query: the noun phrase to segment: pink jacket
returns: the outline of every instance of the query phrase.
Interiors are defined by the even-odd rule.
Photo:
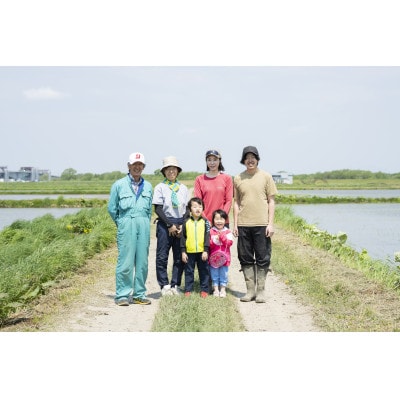
[[[216,251],[219,250],[223,251],[227,259],[226,266],[229,266],[231,261],[230,248],[233,243],[233,234],[228,228],[224,227],[222,231],[219,231],[216,227],[212,227],[210,231],[210,247],[209,249],[210,255]]]

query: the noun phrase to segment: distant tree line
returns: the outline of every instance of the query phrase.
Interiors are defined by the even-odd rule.
[[[296,179],[302,180],[306,179],[321,180],[348,179],[400,179],[400,172],[391,174],[380,172],[374,172],[362,170],[356,170],[344,169],[342,170],[337,170],[325,172],[319,172],[312,174],[303,174],[295,175]],[[99,174],[89,173],[78,173],[74,168],[69,168],[64,170],[58,180],[69,181],[73,180],[78,181],[114,181],[121,178],[127,174],[120,171],[116,171]],[[179,174],[179,179],[184,180],[194,180],[201,172],[190,171],[188,172],[183,172]],[[163,178],[162,174],[160,169],[156,169],[153,174],[143,174],[144,178],[153,179],[157,177]]]
[[[116,171],[99,174],[89,173],[78,173],[74,168],[68,168],[63,171],[61,175],[58,179],[64,181],[115,181],[125,176],[127,172]],[[200,172],[183,172],[179,174],[179,179],[184,180],[194,180],[196,176],[200,175]],[[152,175],[143,174],[143,178],[149,178],[154,179],[154,177],[158,177],[163,178],[163,176],[160,169],[156,169]]]
[[[391,174],[387,173],[379,172],[374,172],[362,170],[356,170],[344,169],[342,170],[337,170],[325,172],[319,172],[312,174],[302,174],[296,175],[296,178],[300,179],[330,180],[335,179],[400,179],[400,172]]]

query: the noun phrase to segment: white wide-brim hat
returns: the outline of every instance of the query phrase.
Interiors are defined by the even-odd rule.
[[[172,166],[177,167],[179,172],[183,171],[182,170],[182,169],[179,165],[177,160],[175,156],[169,156],[163,159],[163,165],[161,169],[162,172],[165,168]]]

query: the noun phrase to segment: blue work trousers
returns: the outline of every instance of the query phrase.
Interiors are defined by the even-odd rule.
[[[161,289],[165,286],[169,284],[167,267],[168,269],[168,261],[170,250],[172,249],[173,262],[172,271],[171,284],[170,282],[171,287],[180,286],[181,283],[184,266],[181,260],[180,238],[169,235],[168,229],[164,222],[160,221],[157,222],[156,235],[157,240],[156,259],[156,274],[158,283]],[[183,221],[171,219],[171,222],[181,225]]]
[[[148,274],[148,257],[150,241],[150,222],[148,217],[136,216],[138,217],[126,217],[119,220],[117,234],[118,256],[116,270],[116,292],[115,301],[123,298],[127,299],[131,296],[138,298],[145,298],[146,294],[146,289],[145,285]]]

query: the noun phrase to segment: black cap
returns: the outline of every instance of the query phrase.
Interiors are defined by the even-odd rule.
[[[205,158],[206,158],[211,155],[221,159],[221,157],[220,153],[216,150],[208,150],[206,153]]]
[[[245,146],[242,153],[242,158],[240,162],[240,163],[244,164],[244,162],[246,154],[250,153],[254,154],[258,162],[260,159],[259,154],[257,148],[254,146]]]

